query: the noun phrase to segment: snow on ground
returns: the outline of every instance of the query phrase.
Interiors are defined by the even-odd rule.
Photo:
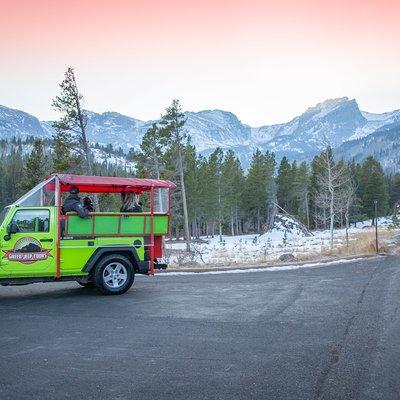
[[[219,266],[253,264],[277,261],[284,254],[292,254],[297,259],[305,259],[313,256],[317,257],[329,248],[330,240],[330,230],[313,231],[311,237],[289,219],[276,223],[274,228],[262,235],[254,234],[232,236],[222,235],[222,242],[217,234],[214,238],[202,237],[200,242],[191,243],[192,254],[185,253],[185,243],[172,241],[166,243],[166,254],[165,261],[172,267],[185,267],[219,265]],[[356,227],[352,226],[349,230],[349,242],[355,241],[358,235],[365,233],[373,234],[373,228],[370,220],[358,223]],[[345,229],[336,229],[334,233],[334,247],[346,246]],[[378,223],[379,229],[385,229],[390,226],[391,218],[380,218]]]

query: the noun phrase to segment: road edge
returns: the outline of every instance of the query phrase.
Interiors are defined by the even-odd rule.
[[[274,268],[296,266],[300,266],[308,264],[321,264],[321,265],[330,263],[339,262],[343,260],[357,260],[378,258],[387,255],[386,253],[378,254],[366,254],[351,255],[343,257],[334,257],[303,260],[299,261],[270,263],[254,265],[234,265],[217,267],[219,266],[204,268],[195,267],[183,268],[172,268],[170,269],[157,271],[157,275],[172,273],[183,273],[187,272],[191,273],[216,272],[228,272],[234,270],[242,270]]]

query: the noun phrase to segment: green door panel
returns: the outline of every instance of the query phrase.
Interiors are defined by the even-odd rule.
[[[79,275],[87,262],[90,258],[93,253],[96,249],[96,246],[88,246],[89,240],[67,240],[65,239],[60,241],[60,270],[62,276],[69,275]],[[94,244],[93,240],[90,242]]]
[[[55,274],[56,268],[55,254],[56,234],[54,226],[55,216],[55,209],[51,207],[47,208],[33,208],[16,208],[11,211],[8,223],[12,222],[16,224],[19,230],[17,233],[11,234],[8,241],[4,231],[0,238],[2,257],[0,262],[1,270],[4,275],[11,277],[30,277],[51,276]]]

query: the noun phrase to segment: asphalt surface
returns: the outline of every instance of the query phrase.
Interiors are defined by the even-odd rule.
[[[74,283],[48,284],[0,288],[0,400],[47,399],[175,399],[341,399],[400,399],[400,259],[392,256],[349,263],[289,271],[261,272],[238,274],[138,277],[132,289],[123,296],[103,297]]]

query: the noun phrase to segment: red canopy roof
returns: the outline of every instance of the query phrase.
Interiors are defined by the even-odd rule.
[[[95,193],[117,193],[126,192],[141,193],[145,191],[150,191],[152,187],[156,188],[167,188],[171,189],[176,187],[176,185],[170,181],[166,180],[130,178],[95,176],[89,176],[65,174],[53,174],[54,177],[58,176],[60,180],[60,187],[62,192],[68,191],[73,187],[77,187],[80,192]],[[54,190],[54,182],[51,182],[45,186],[46,188]]]

